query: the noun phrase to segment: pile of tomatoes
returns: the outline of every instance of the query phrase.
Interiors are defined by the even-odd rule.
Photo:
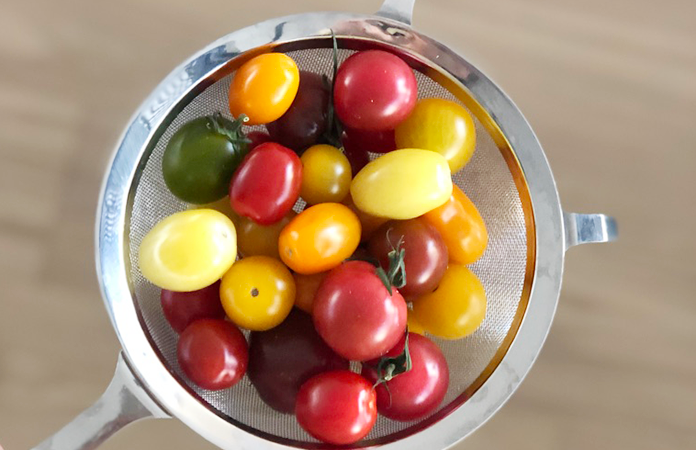
[[[162,313],[179,336],[177,352],[179,366],[190,381],[207,390],[228,389],[246,374],[264,401],[277,412],[295,414],[300,425],[315,438],[334,444],[351,444],[368,435],[379,413],[394,420],[411,421],[425,417],[439,406],[448,390],[449,370],[441,350],[425,333],[444,339],[460,339],[474,332],[484,320],[487,302],[482,284],[466,266],[481,257],[487,244],[487,230],[475,206],[451,179],[468,162],[475,148],[474,122],[468,112],[456,103],[436,98],[418,100],[416,79],[410,67],[397,56],[377,49],[355,53],[334,70],[333,79],[300,70],[286,54],[270,53],[252,58],[238,69],[231,82],[229,96],[230,120],[220,114],[196,119],[182,126],[169,141],[161,163],[165,182],[173,194],[193,206],[163,219],[144,237],[139,250],[139,269],[149,281],[161,288]],[[269,133],[244,131],[248,125],[264,125]],[[362,362],[361,374],[350,371],[349,361]],[[293,210],[301,198],[307,205],[300,213]],[[248,343],[240,328],[250,331]]]

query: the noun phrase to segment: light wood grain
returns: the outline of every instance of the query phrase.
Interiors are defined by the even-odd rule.
[[[568,256],[563,291],[554,326],[538,362],[516,394],[493,419],[457,449],[696,449],[696,216],[694,212],[696,153],[696,5],[692,0],[585,0],[505,0],[483,1],[430,0],[417,2],[415,27],[457,49],[499,82],[527,115],[547,152],[565,208],[576,212],[609,212],[620,220],[621,240],[614,245],[574,248]],[[93,225],[99,185],[110,151],[129,116],[147,94],[174,66],[218,36],[269,17],[314,10],[375,11],[380,1],[329,2],[318,0],[195,1],[165,0],[98,2],[71,0],[3,0],[0,7],[0,439],[7,450],[27,449],[53,432],[96,399],[110,379],[119,346],[101,302],[93,265]],[[213,448],[181,423],[172,420],[143,422],[123,430],[102,448]]]

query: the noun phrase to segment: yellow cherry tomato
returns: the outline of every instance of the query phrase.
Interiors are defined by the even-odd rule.
[[[476,275],[463,265],[457,264],[450,264],[435,291],[416,300],[413,304],[413,311],[414,319],[423,326],[426,331],[434,336],[446,339],[460,339],[473,333],[481,324],[485,317],[487,301],[484,288]]]
[[[402,149],[387,153],[367,164],[353,179],[350,190],[353,201],[358,208],[364,212],[375,216],[401,220],[415,218],[445,203],[452,193],[452,183],[449,165],[443,156],[432,151],[417,149]]]
[[[409,333],[416,333],[421,335],[425,335],[425,329],[416,319],[414,315],[412,310],[409,310],[407,317],[407,325]]]
[[[299,70],[295,62],[285,54],[279,53],[267,53],[256,57],[243,64],[235,73],[230,86],[229,95],[229,106],[231,114],[235,117],[245,114],[248,118],[247,125],[257,125],[272,122],[281,117],[290,107],[297,93],[299,85]]]
[[[431,223],[440,233],[448,249],[449,261],[464,264],[471,264],[482,256],[486,248],[488,240],[487,230],[484,222],[476,207],[458,186],[454,186],[450,199],[439,207],[428,212],[423,216],[425,220]]]
[[[329,202],[341,202],[348,194],[352,177],[351,167],[347,157],[337,148],[329,145],[319,144],[309,148],[301,155],[301,161],[303,166],[301,191],[300,196],[309,204],[315,204]]]
[[[139,266],[143,276],[158,287],[174,291],[192,291],[204,288],[218,280],[233,264],[237,255],[235,226],[231,220],[220,212],[209,209],[196,209],[176,213],[164,219],[152,228],[142,240],[139,250]]]
[[[475,124],[470,114],[464,107],[452,101],[438,98],[429,98],[418,101],[413,111],[407,119],[397,126],[395,133],[395,137],[397,148],[419,148],[433,151],[443,155],[448,162],[452,173],[459,171],[470,159],[475,149],[476,141]]]
[[[312,315],[313,309],[314,297],[320,285],[323,281],[327,274],[327,271],[309,275],[303,275],[298,273],[294,273],[293,276],[295,280],[296,288],[295,306],[304,311]]]
[[[223,277],[220,287],[220,296],[223,307],[228,317],[239,326],[254,331],[264,331],[279,325],[287,317],[293,306],[296,292],[295,283],[291,273],[281,262],[276,259],[264,256],[251,256],[236,262]]]
[[[239,252],[245,257],[257,255],[272,257],[278,259],[280,258],[278,250],[278,240],[282,230],[296,215],[295,211],[291,211],[279,221],[271,225],[267,226],[260,225],[246,217],[240,217],[237,228]]]
[[[312,274],[329,270],[339,265],[342,261],[351,256],[356,249],[360,241],[361,229],[360,222],[354,213],[344,205],[336,203],[321,203],[305,210],[298,215],[282,230],[279,240],[279,250],[282,261],[293,270],[301,274]]]

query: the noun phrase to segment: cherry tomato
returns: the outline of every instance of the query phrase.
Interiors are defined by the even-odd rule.
[[[210,209],[215,210],[225,215],[232,221],[236,228],[238,228],[241,217],[237,213],[232,210],[229,197],[226,196],[221,199],[214,202],[200,205],[189,205],[189,209]]]
[[[293,310],[283,323],[271,330],[251,333],[250,338],[248,375],[251,382],[257,390],[262,400],[272,408],[283,413],[294,413],[296,398],[302,384],[315,375],[323,372],[349,369],[349,362],[337,355],[326,345],[315,331],[311,317],[302,311]]]
[[[448,201],[439,207],[427,212],[423,218],[430,223],[439,231],[447,246],[450,261],[463,264],[470,264],[478,260],[483,254],[487,246],[488,236],[485,224],[481,216],[475,206],[459,187],[455,186]]]
[[[475,149],[476,143],[475,123],[466,109],[453,101],[437,98],[427,98],[419,101],[410,116],[396,128],[396,145],[400,148],[419,148],[434,151],[445,157],[453,174],[459,171],[470,159]]]
[[[318,374],[302,385],[298,395],[295,411],[298,422],[302,428],[315,438],[327,443],[337,445],[346,445],[354,443],[365,437],[373,428],[377,417],[376,396],[371,384],[366,379],[355,373],[348,371],[335,371]]]
[[[366,148],[351,144],[345,132],[342,135],[342,142],[344,146],[344,152],[351,166],[351,171],[353,175],[357,174],[362,168],[370,162],[370,156]]]
[[[329,82],[319,74],[305,71],[300,71],[299,89],[292,104],[286,113],[277,120],[266,125],[269,133],[273,140],[300,153],[309,147],[317,143],[325,132],[328,124]]]
[[[240,218],[237,228],[239,252],[245,257],[258,255],[271,257],[279,259],[278,244],[279,235],[284,227],[297,215],[292,210],[279,221],[271,225],[266,226],[260,225],[248,218],[244,217]]]
[[[347,154],[350,151],[358,152],[359,151],[377,153],[386,153],[397,149],[394,130],[388,130],[372,131],[353,129],[345,129],[342,141]],[[414,146],[402,146],[399,148],[406,148]]]
[[[251,141],[248,145],[250,150],[256,147],[261,144],[272,141],[271,137],[269,134],[262,131],[253,131],[246,134],[247,139]]]
[[[360,222],[354,213],[346,206],[336,203],[323,203],[311,207],[303,211],[296,217],[282,230],[279,240],[279,250],[282,261],[294,271],[303,274],[312,274],[329,270],[337,266],[354,252],[360,242]]]
[[[427,338],[421,335],[413,333],[408,335],[409,352],[413,367],[407,372],[400,374],[376,387],[378,413],[388,418],[400,421],[411,421],[423,418],[435,410],[445,397],[449,383],[449,370],[446,359],[437,345]],[[363,364],[362,375],[374,384],[381,376],[376,368],[378,361],[374,361],[369,364]],[[395,357],[403,353],[405,344],[405,336],[392,350],[387,353],[386,357]]]
[[[343,203],[351,209],[357,216],[361,224],[361,242],[369,240],[377,229],[389,220],[388,218],[373,216],[362,211],[356,207],[349,192],[347,197],[344,199]]]
[[[452,182],[449,167],[445,158],[434,152],[416,149],[402,149],[385,154],[369,163],[353,179],[350,190],[353,201],[358,208],[371,215],[403,220],[417,217],[445,203],[452,193]]]
[[[233,210],[242,216],[248,217],[257,223],[263,225],[268,225],[278,222],[291,210],[299,196],[302,179],[302,164],[298,156],[291,150],[278,144],[269,142],[260,145],[253,149],[245,158],[234,175],[230,187],[230,199]]]
[[[254,331],[265,331],[278,325],[286,318],[293,306],[295,295],[295,285],[293,277],[286,267],[278,260],[264,256],[251,256],[236,262],[223,277],[220,288],[220,294],[222,305],[227,315],[233,322],[242,327]]]
[[[382,356],[398,342],[406,329],[407,311],[406,302],[395,287],[390,293],[377,275],[375,266],[363,261],[349,261],[332,270],[321,284],[315,296],[313,315],[315,325],[318,332],[331,348],[346,359],[360,361],[370,360]]]
[[[191,323],[199,319],[207,318],[220,319],[224,318],[225,314],[220,301],[219,290],[220,282],[217,281],[211,285],[199,290],[188,292],[178,292],[162,289],[161,294],[161,303],[164,315],[171,326],[177,333],[181,333]]]
[[[248,151],[248,144],[242,141],[243,136],[235,132],[240,126],[227,119],[220,116],[200,117],[187,123],[174,133],[167,145],[162,158],[163,178],[170,191],[177,197],[189,203],[200,204],[208,203],[221,199],[226,195],[230,180],[233,174]],[[232,139],[236,136],[240,140]]]
[[[217,211],[209,209],[195,209],[176,213],[164,219],[152,228],[142,240],[139,250],[139,267],[144,277],[160,288],[182,292],[201,289],[219,280],[235,261],[237,255],[235,226],[229,218]]]
[[[387,271],[389,264],[388,254],[396,247],[398,242],[402,242],[401,246],[405,251],[404,263],[406,274],[406,284],[399,288],[399,292],[407,299],[411,299],[433,291],[437,286],[447,267],[448,258],[447,249],[443,240],[439,233],[432,225],[420,218],[403,221],[392,221],[379,228],[369,242],[369,250],[371,254],[377,257],[382,267]]]
[[[201,388],[212,390],[219,390],[231,387],[237,383],[245,374],[248,360],[247,344],[244,336],[235,325],[224,320],[202,319],[194,322],[187,327],[181,335],[177,347],[177,355],[179,364],[182,370],[191,381]]]
[[[479,327],[485,318],[486,308],[486,296],[484,288],[476,275],[463,265],[457,264],[450,264],[443,277],[438,287],[435,291],[420,298],[413,303],[413,313],[416,321],[422,325],[429,334],[445,339],[459,339],[471,334]]]
[[[326,276],[327,272],[321,272],[316,274],[304,275],[298,273],[294,273],[293,276],[295,280],[296,288],[295,306],[300,309],[310,314],[313,312],[313,305],[316,292]]]
[[[277,120],[289,109],[297,93],[299,85],[299,69],[293,60],[285,54],[277,53],[268,53],[257,56],[243,64],[235,73],[230,86],[229,95],[229,107],[233,116],[238,117],[243,114],[248,117],[247,125],[254,125],[265,124]]]
[[[350,164],[346,156],[337,148],[329,145],[319,144],[311,147],[305,151],[301,157],[303,175],[300,195],[307,203],[312,205],[320,203],[333,202],[341,202],[349,192],[352,177]]]
[[[396,55],[380,50],[369,50],[356,53],[350,57],[340,66],[335,78],[334,93],[334,102],[336,114],[345,126],[356,129],[367,130],[392,130],[410,114],[416,103],[418,93],[416,79],[410,67]]]

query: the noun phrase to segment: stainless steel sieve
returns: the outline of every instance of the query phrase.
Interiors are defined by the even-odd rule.
[[[441,97],[461,103],[476,117],[477,147],[471,162],[453,178],[479,208],[489,230],[489,245],[482,259],[469,267],[480,277],[488,296],[488,311],[482,326],[472,335],[459,341],[437,341],[450,365],[451,379],[447,396],[437,412],[419,422],[399,423],[380,417],[369,437],[354,446],[404,450],[445,449],[460,441],[491,417],[514,392],[536,359],[550,327],[559,296],[565,251],[576,244],[615,240],[616,222],[607,216],[563,213],[549,164],[534,133],[516,106],[491,80],[452,50],[410,28],[414,0],[386,0],[375,16],[340,13],[311,13],[269,20],[232,33],[206,47],[173,71],[139,108],[121,138],[103,183],[96,225],[97,270],[105,304],[123,349],[111,384],[98,402],[36,449],[93,449],[123,426],[140,419],[176,417],[205,438],[224,449],[331,449],[302,432],[292,416],[276,413],[263,403],[246,379],[226,391],[213,392],[200,389],[188,381],[176,363],[177,336],[162,316],[158,289],[147,282],[138,269],[137,250],[144,235],[163,217],[188,207],[168,192],[161,175],[161,158],[169,138],[183,124],[196,117],[226,111],[230,77],[243,62],[259,54],[274,51],[288,53],[302,69],[330,75],[333,61],[331,29],[337,36],[341,61],[358,49],[380,48],[400,55],[413,68],[419,83],[419,97]]]

